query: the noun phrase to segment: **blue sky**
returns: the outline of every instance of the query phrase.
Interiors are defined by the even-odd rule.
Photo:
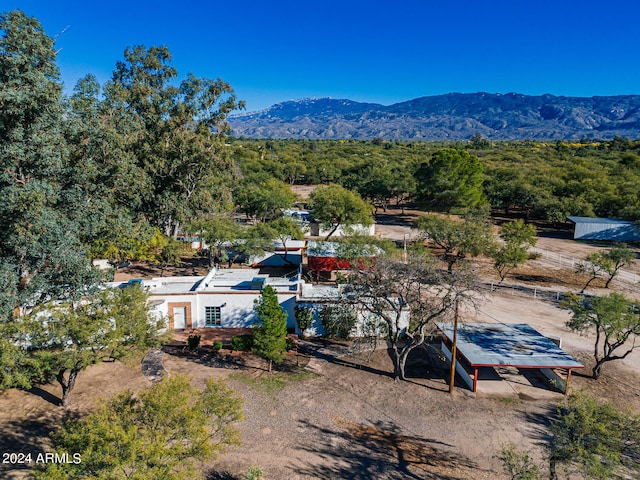
[[[248,111],[261,109],[281,101],[306,97],[330,97],[389,104],[423,96],[457,92],[521,93],[578,96],[640,94],[640,3],[636,0],[365,0],[298,0],[225,0],[187,0],[171,2],[164,0],[113,0],[102,2],[71,0],[0,0],[0,12],[18,8],[40,20],[49,36],[57,36],[58,62],[66,89],[71,89],[78,78],[92,72],[104,83],[128,45],[167,45],[173,56],[173,63],[182,77],[191,72],[201,77],[222,78],[233,86],[239,98],[246,100]]]

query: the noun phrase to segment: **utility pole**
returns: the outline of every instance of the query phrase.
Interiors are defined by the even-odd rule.
[[[403,260],[406,265],[408,263],[407,252],[407,245],[406,234],[404,234],[403,237]]]
[[[451,365],[451,371],[449,387],[449,393],[453,393],[454,389],[455,377],[456,365],[457,343],[458,317],[458,306],[459,302],[457,297],[455,303],[454,327],[453,334],[453,338],[451,354],[452,354]]]

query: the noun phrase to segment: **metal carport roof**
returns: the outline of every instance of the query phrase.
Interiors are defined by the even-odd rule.
[[[458,329],[457,348],[472,367],[481,366],[508,366],[524,368],[530,367],[543,368],[581,368],[585,367],[554,343],[527,324],[477,323],[461,323]],[[451,340],[453,336],[453,324],[437,324],[441,331]]]
[[[565,369],[569,371],[576,368],[584,368],[584,366],[550,340],[527,324],[479,323],[461,323],[458,328],[457,341],[457,352],[475,372],[473,382],[474,392],[477,379],[477,369],[483,367],[506,367],[544,369]],[[453,324],[438,323],[438,327],[443,333],[450,345],[453,338]]]

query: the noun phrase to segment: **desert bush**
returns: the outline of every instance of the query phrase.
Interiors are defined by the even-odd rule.
[[[343,306],[324,306],[320,312],[320,318],[327,338],[336,338],[349,339],[352,330],[355,326],[357,319],[355,311],[349,307]]]
[[[296,321],[300,330],[303,332],[310,327],[313,321],[313,309],[308,307],[300,306],[295,306],[294,310]]]
[[[201,337],[202,336],[193,334],[194,335],[189,335],[187,345],[188,343],[188,348],[190,351],[194,351],[199,347],[201,339]]]
[[[237,335],[232,337],[231,346],[232,350],[237,351],[250,351],[253,346],[253,334],[244,334],[242,335]]]

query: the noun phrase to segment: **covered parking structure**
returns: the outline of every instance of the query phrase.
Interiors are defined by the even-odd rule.
[[[552,341],[527,324],[479,323],[463,323],[458,327],[456,346],[456,371],[473,392],[477,391],[479,372],[484,368],[512,367],[519,369],[536,369],[561,391],[567,392],[572,370],[585,367]],[[443,335],[442,351],[451,361],[451,350],[454,334],[453,324],[442,324],[437,325]],[[566,370],[566,380],[557,374],[556,370]]]

